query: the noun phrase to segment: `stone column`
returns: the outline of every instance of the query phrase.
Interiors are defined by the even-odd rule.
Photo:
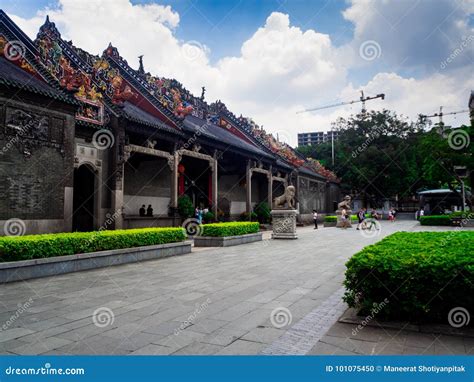
[[[252,210],[252,205],[251,201],[252,189],[251,183],[252,175],[251,163],[250,159],[247,163],[246,174],[246,212],[250,214]]]
[[[212,172],[212,202],[213,208],[212,206],[212,211],[214,214],[214,216],[217,220],[218,204],[218,160],[214,158],[210,163],[210,167]]]
[[[271,210],[273,207],[273,198],[272,187],[273,183],[272,166],[270,165],[269,171],[267,175],[268,183],[268,203]]]
[[[124,192],[123,188],[124,184],[124,163],[122,163],[117,170],[116,178],[117,177],[115,188],[112,192],[113,210],[113,214],[111,218],[114,220],[115,229],[124,229],[123,219],[123,215],[124,211],[123,212],[124,200]]]
[[[170,205],[171,209],[176,209],[178,206],[178,176],[179,178],[178,169],[179,163],[181,158],[180,157],[179,153],[175,152],[172,158],[170,158],[169,163],[171,170],[171,184]]]
[[[125,130],[125,122],[121,121],[114,117],[111,122],[115,133],[114,155],[113,156],[112,165],[115,171],[114,178],[114,186],[111,192],[112,202],[112,208],[111,215],[108,216],[103,225],[107,230],[112,228],[108,225],[113,225],[117,229],[121,229],[125,228],[123,215],[124,213],[124,166],[130,155],[126,145]],[[98,197],[99,203],[101,203],[100,194],[99,192]],[[100,176],[100,173],[96,176]]]

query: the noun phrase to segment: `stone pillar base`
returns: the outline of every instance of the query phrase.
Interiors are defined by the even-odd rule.
[[[296,223],[297,211],[292,209],[271,210],[273,230],[272,237],[274,239],[297,239],[296,228]]]
[[[351,228],[352,226],[351,220],[352,210],[346,210],[347,215],[349,215],[349,218],[345,220],[342,219],[341,211],[339,210],[336,211],[337,218],[337,222],[336,227],[341,228]]]

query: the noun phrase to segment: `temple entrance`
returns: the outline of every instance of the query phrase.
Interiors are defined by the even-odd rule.
[[[184,194],[189,196],[195,208],[196,207],[207,208],[211,207],[212,202],[211,187],[211,177],[212,173],[210,170],[208,161],[201,160],[189,157],[184,157],[181,162],[181,166],[182,171],[180,175],[180,195]]]
[[[95,191],[95,174],[89,165],[82,165],[75,169],[74,173],[73,210],[73,231],[92,231],[94,228],[94,213]]]

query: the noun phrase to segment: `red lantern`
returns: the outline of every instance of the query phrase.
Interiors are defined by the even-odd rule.
[[[185,168],[184,165],[180,164],[178,166],[178,171],[181,175],[182,174],[185,172]]]

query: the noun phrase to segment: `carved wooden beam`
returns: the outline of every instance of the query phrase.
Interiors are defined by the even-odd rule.
[[[125,146],[125,151],[130,153],[132,152],[136,152],[144,154],[163,158],[168,159],[173,158],[173,155],[165,151],[155,149],[147,147],[140,146],[132,144],[130,144]]]
[[[214,157],[206,154],[201,153],[196,151],[184,149],[179,149],[177,151],[180,157],[185,156],[183,155],[194,157],[200,159],[209,161],[209,163],[213,163],[215,159]]]

